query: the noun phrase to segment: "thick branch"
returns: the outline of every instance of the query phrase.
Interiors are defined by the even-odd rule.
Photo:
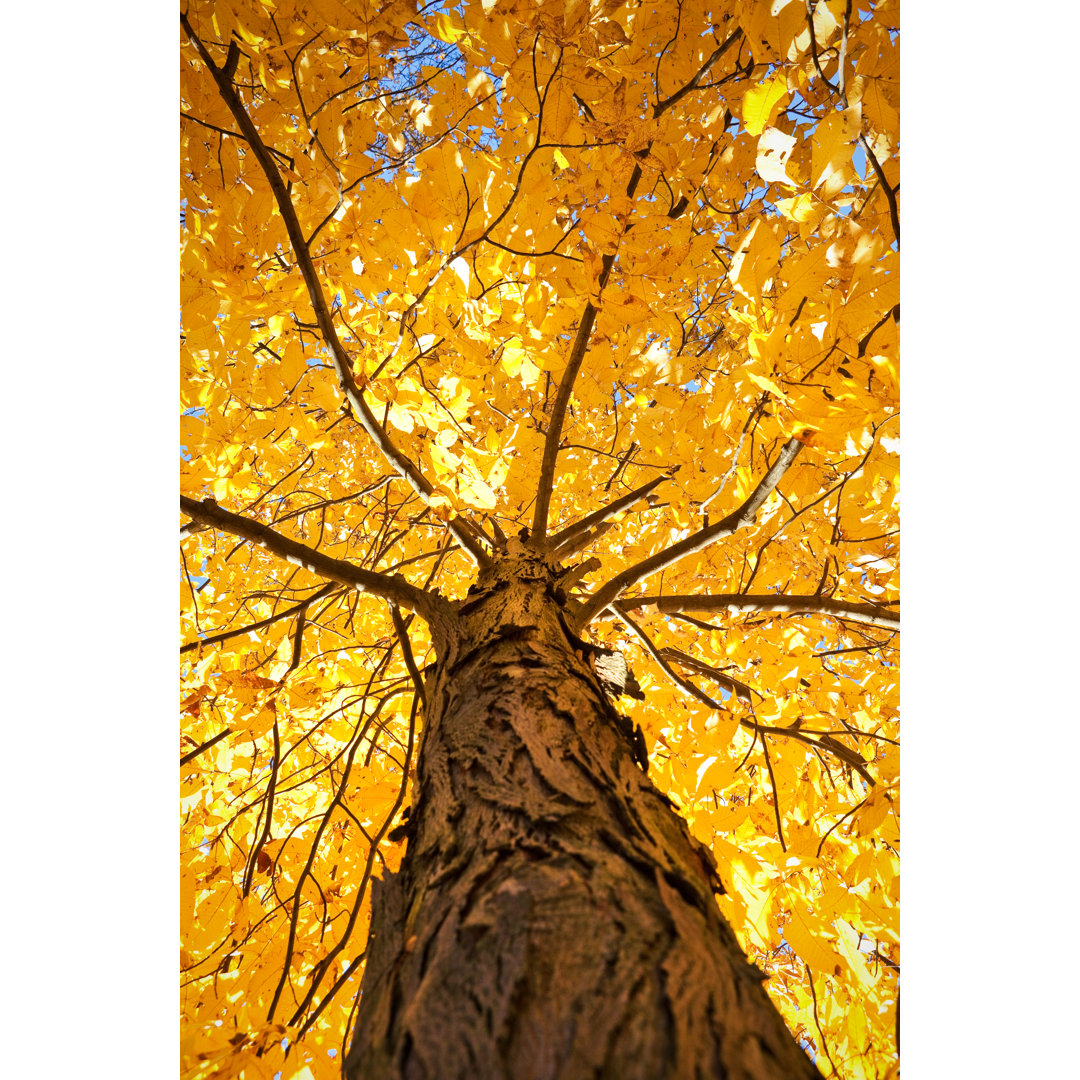
[[[586,305],[571,351],[566,368],[561,376],[549,418],[539,479],[531,537],[538,541],[545,537],[557,459],[563,424],[576,377],[588,347],[588,343],[598,310],[590,300]],[[602,256],[597,288],[598,296],[604,290],[617,254],[613,252]],[[627,198],[632,198],[642,175],[641,165],[636,164],[632,173],[625,192]]]
[[[540,540],[545,536],[556,462],[564,419],[574,383],[585,354],[598,309],[589,301],[586,305],[572,348],[570,357],[559,384],[550,414],[537,490],[537,496],[531,535],[536,540]]]
[[[398,450],[369,407],[352,370],[352,360],[338,336],[326,298],[294,207],[278,168],[238,95],[227,72],[230,62],[235,66],[238,53],[236,43],[232,43],[225,68],[216,67],[185,16],[181,15],[182,25],[214,79],[222,99],[229,108],[267,179],[287,230],[295,258],[302,274],[321,335],[329,347],[341,389],[359,421],[391,468],[427,503],[434,492],[433,487],[410,460]],[[488,562],[487,555],[474,537],[458,520],[451,518],[446,525],[460,545],[471,553],[480,566]]]
[[[780,614],[821,614],[891,630],[900,630],[900,612],[888,611],[870,604],[860,604],[833,600],[815,596],[793,596],[781,594],[707,594],[698,595],[641,596],[626,599],[623,604],[630,609],[652,605],[665,614],[688,611],[707,612],[760,612]]]
[[[531,536],[535,540],[542,540],[546,532],[557,457],[564,419],[575,380],[585,354],[598,309],[590,300],[586,305],[571,351],[569,360],[561,378],[551,410],[539,478]],[[714,51],[694,77],[685,85],[664,101],[654,105],[653,115],[656,119],[689,93],[698,88],[707,73],[727,50],[741,35],[741,28],[737,30]],[[603,256],[597,289],[599,294],[604,289],[616,257],[614,252]],[[633,170],[625,192],[627,198],[632,198],[642,175],[642,170],[639,163]],[[647,156],[652,146],[651,141],[649,146],[638,152],[638,156]],[[608,604],[604,603],[596,610],[603,610]]]
[[[794,436],[786,443],[777,460],[747,500],[735,511],[722,520],[696,532],[650,557],[626,569],[601,587],[585,604],[579,617],[581,627],[615,601],[629,588],[688,555],[700,551],[717,540],[727,536],[752,523],[757,512],[793,462],[802,445]]]
[[[414,611],[430,623],[435,619],[449,616],[450,608],[441,597],[417,588],[399,576],[365,570],[345,561],[336,559],[278,533],[264,525],[223,509],[210,499],[201,502],[181,495],[181,510],[199,522],[251,541],[269,552],[322,577],[357,590],[384,598],[410,611]]]
[[[563,558],[580,550],[581,542],[592,528],[606,521],[647,495],[669,477],[661,475],[615,500],[606,506],[590,514],[552,536],[550,542],[559,558]]]
[[[427,703],[426,694],[422,678],[416,664],[408,634],[408,625],[402,618],[396,606],[391,605],[390,609],[393,623],[402,649],[403,657],[419,698],[426,710]]]

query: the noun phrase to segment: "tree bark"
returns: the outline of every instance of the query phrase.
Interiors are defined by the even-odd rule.
[[[588,661],[589,648],[570,631],[554,558],[511,539],[508,554],[482,570],[426,682],[427,705],[406,852],[400,870],[375,883],[369,946],[353,1040],[343,1068],[347,1080],[594,1080],[820,1078],[819,1073],[788,1032],[716,905],[714,893],[722,890],[713,859],[644,773],[643,739],[609,702]]]

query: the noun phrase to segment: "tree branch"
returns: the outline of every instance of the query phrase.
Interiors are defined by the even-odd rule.
[[[339,587],[337,583],[332,582],[323,586],[308,598],[297,604],[265,619],[228,630],[184,644],[180,649],[181,654],[206,646],[211,646],[237,636],[264,628],[276,622],[297,614],[312,603],[327,596]]]
[[[550,414],[539,478],[531,537],[538,541],[545,537],[557,458],[564,420],[576,377],[586,352],[598,309],[590,299],[587,303],[575,337],[568,362],[560,380]],[[617,254],[613,252],[602,256],[597,286],[598,299],[606,284]],[[625,194],[628,199],[632,198],[642,174],[641,164],[636,164],[627,185]],[[630,230],[626,227],[623,234]]]
[[[690,81],[663,101],[656,104],[653,109],[653,117],[658,118],[685,96],[699,87],[703,79],[709,71],[728,49],[734,43],[743,35],[741,27],[735,30],[706,60],[703,65]]]
[[[900,630],[900,614],[868,604],[849,603],[815,596],[795,596],[780,594],[706,594],[698,595],[643,596],[627,598],[623,604],[630,609],[652,605],[665,614],[687,611],[708,612],[760,612],[780,614],[821,614],[891,630]]]
[[[181,494],[181,510],[198,522],[243,538],[288,561],[322,577],[356,590],[384,598],[409,611],[414,611],[429,622],[450,617],[451,609],[441,596],[418,588],[397,575],[389,575],[363,569],[345,561],[336,559],[278,533],[264,525],[223,509],[210,499],[200,502]]]
[[[765,695],[721,670],[677,649],[667,647],[662,650],[663,657],[674,661],[710,679],[744,701],[753,709],[752,695],[756,694],[758,698],[764,699]],[[632,599],[619,607],[620,612],[633,606]]]
[[[897,245],[898,251],[900,244],[900,226],[898,208],[896,200],[895,189],[890,186],[886,178],[882,167],[872,149],[868,140],[860,132],[860,139],[881,186],[885,194],[889,209],[890,219]]]
[[[735,511],[719,522],[704,528],[623,571],[600,588],[585,604],[578,617],[582,627],[621,596],[631,586],[688,555],[700,551],[717,540],[727,536],[752,523],[757,512],[793,462],[803,444],[794,436],[786,443],[777,460],[747,500]]]
[[[402,649],[403,657],[418,696],[426,710],[427,703],[423,680],[417,667],[408,635],[408,624],[403,620],[397,607],[392,604],[390,610],[395,630]]]
[[[182,766],[190,762],[215,745],[231,733],[231,728],[227,727],[225,729],[181,757],[180,764]]]
[[[531,536],[535,540],[543,539],[546,532],[556,462],[564,419],[574,383],[585,354],[598,309],[589,301],[586,305],[571,351],[567,366],[560,380],[550,414],[537,490],[537,495]],[[602,258],[606,262],[611,257],[606,255]]]
[[[557,556],[561,559],[580,550],[587,533],[594,527],[601,524],[646,496],[669,477],[665,475],[661,475],[615,500],[606,506],[590,514],[553,535],[550,540]]]
[[[754,713],[750,693],[762,694],[712,667],[674,649],[656,647],[647,634],[627,613],[623,605],[614,604],[609,610],[625,621],[646,651],[670,679],[686,693],[715,711],[730,711],[690,681],[679,675],[667,662],[668,657],[694,669],[743,697]],[[765,736],[769,734],[794,739],[816,750],[824,750],[861,774],[871,787],[877,783],[866,769],[864,760],[857,752],[826,733],[819,733],[817,740],[797,727],[777,727],[760,724],[755,718],[738,717],[740,726],[752,731],[761,736],[768,764],[768,754]],[[782,838],[782,828],[777,817],[778,830]]]
[[[779,804],[779,790],[775,778],[768,749],[767,738],[762,734],[762,747],[774,795],[774,814],[777,827],[779,840],[782,851],[786,852],[787,848],[782,829],[781,814]]]
[[[556,463],[564,420],[572,389],[585,354],[598,309],[590,300],[586,305],[567,364],[559,383],[549,419],[539,480],[531,535],[534,540],[542,540],[546,533]],[[653,109],[654,119],[659,117],[686,95],[699,87],[701,80],[727,50],[743,34],[740,27],[714,51],[690,81],[662,102],[658,102]],[[598,281],[598,293],[603,291],[616,257],[615,252],[602,256],[601,272]],[[632,198],[642,175],[641,165],[636,164],[632,173],[625,192],[627,198]],[[652,142],[644,150],[637,153],[639,157],[648,156]],[[606,601],[596,610],[603,610],[607,605]],[[629,231],[632,225],[624,228],[623,234]]]
[[[613,604],[609,610],[625,622],[646,651],[670,679],[688,694],[712,709],[718,711],[723,711],[723,706],[701,690],[688,680],[684,679],[670,667],[662,654],[642,628],[628,615],[621,605]]]
[[[301,271],[321,335],[329,348],[341,389],[359,421],[393,471],[408,483],[427,504],[435,490],[418,469],[394,444],[367,404],[353,370],[352,359],[340,340],[294,206],[276,165],[234,87],[226,69],[217,67],[185,16],[181,14],[182,25],[214,79],[221,97],[231,112],[267,179],[286,227],[297,264]],[[487,565],[488,557],[474,536],[454,517],[446,525],[462,547],[469,551],[480,566]],[[234,41],[230,49],[230,59],[234,64],[233,51],[236,47]]]

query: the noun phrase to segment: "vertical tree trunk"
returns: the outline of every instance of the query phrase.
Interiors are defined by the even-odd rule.
[[[425,723],[407,851],[400,871],[375,884],[369,949],[354,1038],[343,1068],[348,1080],[556,1080],[726,1077],[735,1080],[820,1077],[792,1038],[719,912],[712,893],[721,889],[710,853],[696,841],[635,760],[633,732],[608,701],[568,625],[553,563],[511,541],[512,556],[489,567],[460,611],[461,621],[427,684]]]

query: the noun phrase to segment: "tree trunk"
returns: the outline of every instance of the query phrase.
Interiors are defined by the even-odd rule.
[[[558,564],[511,539],[509,555],[486,569],[458,612],[461,621],[439,641],[439,660],[426,685],[425,721],[406,852],[400,871],[374,884],[370,940],[353,1041],[343,1067],[347,1080],[594,1080],[820,1078],[820,1074],[792,1038],[719,912],[713,893],[722,890],[710,852],[700,844],[642,770],[641,738],[610,704],[573,629],[573,614],[558,586]]]

